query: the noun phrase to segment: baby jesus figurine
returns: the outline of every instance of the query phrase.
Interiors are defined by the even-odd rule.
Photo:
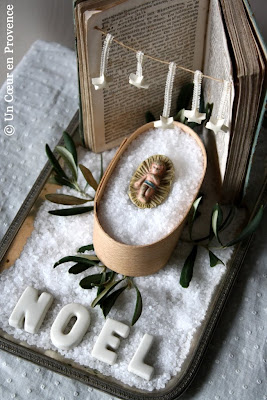
[[[143,209],[146,208],[153,208],[158,206],[165,200],[169,193],[174,176],[174,167],[172,161],[165,155],[156,154],[151,156],[142,162],[138,167],[131,179],[128,193],[131,200],[136,206]]]
[[[144,204],[148,203],[153,196],[156,190],[160,185],[161,179],[166,171],[166,164],[162,161],[153,161],[149,168],[149,171],[145,174],[133,184],[134,188],[137,189],[137,198],[140,202]]]

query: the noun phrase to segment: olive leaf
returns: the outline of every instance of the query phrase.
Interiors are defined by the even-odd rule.
[[[217,202],[213,209],[211,222],[212,230],[215,236],[221,245],[222,245],[221,241],[218,234],[219,228],[222,223],[223,219],[223,214],[221,208]]]
[[[54,268],[61,264],[68,262],[75,262],[85,264],[89,266],[93,266],[98,264],[99,262],[100,261],[91,260],[82,256],[67,256],[62,258],[54,264]]]
[[[45,146],[47,156],[55,172],[62,178],[64,178],[68,180],[68,178],[64,171],[60,165],[58,161],[55,157],[48,144],[46,144],[46,148]]]
[[[122,279],[119,280],[114,282],[114,281],[111,282],[106,285],[104,290],[94,299],[91,305],[93,308],[109,293],[110,293],[112,289],[120,283],[120,282],[124,280]]]
[[[185,119],[184,124],[187,125],[192,129],[195,129],[193,128],[197,127],[201,125],[199,124],[195,122],[189,122],[186,120]],[[201,124],[204,122],[202,120]]]
[[[71,188],[76,189],[76,188],[69,180],[62,177],[58,175],[54,175],[49,178],[49,183],[58,185],[63,186],[67,186]]]
[[[180,281],[180,285],[185,288],[187,288],[188,287],[193,275],[193,270],[198,248],[196,244],[192,249],[190,253],[186,259],[181,272]]]
[[[217,266],[216,265],[221,263],[221,264],[225,265],[223,261],[217,257],[214,253],[209,250],[210,268],[211,267]]]
[[[82,279],[79,284],[83,289],[91,289],[95,287],[94,285],[97,283],[100,283],[102,276],[102,274],[100,273],[98,274],[96,274],[90,275]]]
[[[75,275],[85,271],[86,270],[92,266],[93,265],[90,265],[82,263],[77,263],[71,267],[68,271],[70,274],[75,274]]]
[[[77,167],[74,160],[73,156],[70,152],[69,150],[62,146],[56,146],[56,150],[60,155],[62,157],[66,164],[69,168],[72,174],[72,177],[74,181],[77,181],[78,176],[78,172]]]
[[[206,116],[206,120],[209,120],[211,116],[213,108],[213,103],[207,103],[205,109]]]
[[[145,117],[146,123],[152,122],[156,120],[155,116],[149,111],[148,110],[145,114]]]
[[[234,206],[231,206],[231,207],[227,216],[224,221],[219,228],[219,232],[221,232],[227,228],[232,222],[235,215],[235,212],[236,210]]]
[[[183,109],[187,108],[191,99],[193,94],[193,90],[194,84],[192,83],[188,83],[184,85],[183,85],[179,93],[177,100],[176,106],[177,114],[181,109],[185,108]]]
[[[89,201],[88,199],[84,199],[69,195],[62,194],[58,194],[54,193],[56,194],[48,194],[45,196],[47,200],[48,200],[53,203],[57,204],[68,205],[76,205],[83,204]]]
[[[83,246],[79,248],[77,252],[80,253],[84,253],[85,251],[89,251],[94,250],[94,248],[93,244],[88,244],[90,245]]]
[[[136,291],[136,301],[134,313],[131,324],[133,326],[138,320],[141,315],[142,311],[142,299],[141,294],[139,290],[135,284],[134,283],[134,287]]]
[[[255,216],[242,231],[238,236],[238,237],[229,242],[225,245],[223,246],[224,248],[232,246],[242,241],[248,237],[256,230],[259,225],[263,215],[263,211],[264,209],[263,205],[262,205]]]
[[[98,184],[94,178],[90,170],[86,167],[81,164],[79,164],[79,167],[85,179],[90,186],[96,191],[98,186]]]
[[[214,235],[213,224],[213,215],[216,219],[216,215],[214,216],[214,211],[216,207],[217,204],[213,207],[210,219],[210,225],[209,234],[205,236],[194,240],[195,243],[201,242],[205,240],[209,239],[210,242],[213,238],[215,234]],[[222,218],[221,219],[222,213],[221,211],[220,218],[220,225],[218,226],[217,227],[217,231],[220,232],[221,228],[221,224]],[[214,219],[214,225],[216,221]]]
[[[50,214],[60,216],[65,216],[76,215],[86,213],[92,211],[94,207],[90,206],[85,206],[83,207],[77,207],[65,209],[52,210],[48,211]]]
[[[65,131],[64,130],[63,135],[64,143],[67,150],[72,154],[75,163],[77,166],[77,153],[75,144],[71,136]]]
[[[104,289],[107,284],[112,281],[115,275],[115,272],[113,271],[108,272],[102,273],[102,278],[100,283],[95,285],[96,286],[98,286],[100,290],[98,291],[97,296],[103,288]]]
[[[206,110],[205,105],[204,96],[203,91],[201,91],[200,98],[199,112],[201,113],[205,113],[205,108]],[[203,120],[202,123],[204,122]]]
[[[104,298],[102,304],[101,302],[101,307],[105,318],[108,315],[111,309],[115,303],[118,298],[121,294],[127,287],[127,285],[116,290],[106,297]]]
[[[102,275],[99,285],[97,292],[97,297],[105,288],[106,278],[107,274],[106,267],[102,273]],[[113,280],[113,277],[112,278]]]
[[[186,119],[186,116],[185,118],[184,113],[185,109],[184,108],[182,109],[178,112],[174,118],[174,120],[182,123],[185,123]]]
[[[56,181],[56,180],[54,175],[51,175],[48,180],[48,183],[51,184],[58,185],[62,185],[60,184]]]
[[[96,285],[100,285],[103,275],[103,273],[100,273],[96,274],[90,275],[82,279],[79,284],[83,289],[91,289],[95,287]],[[109,279],[113,276],[113,272],[109,272],[105,274],[105,280],[108,279]]]
[[[80,258],[88,259],[93,261],[97,261],[98,264],[100,262],[99,258],[95,255],[91,255],[91,254],[89,255],[85,254],[79,257],[82,257]]]
[[[202,196],[201,196],[195,200],[192,206],[190,211],[188,224],[189,230],[189,234],[191,241],[192,239],[192,232],[193,224],[195,220],[198,207],[202,198]]]

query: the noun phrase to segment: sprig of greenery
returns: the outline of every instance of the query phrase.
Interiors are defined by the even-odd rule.
[[[50,183],[69,187],[76,190],[82,197],[71,196],[63,194],[53,193],[46,195],[46,199],[51,202],[57,204],[77,206],[94,200],[94,197],[90,196],[85,190],[87,186],[91,187],[96,191],[98,186],[97,182],[88,168],[81,164],[78,164],[78,160],[76,148],[74,141],[68,133],[63,131],[64,146],[56,146],[55,150],[60,156],[64,162],[64,164],[67,168],[68,172],[64,170],[52,152],[48,144],[46,146],[46,154],[53,168],[53,175],[50,179]],[[85,206],[83,207],[76,207],[49,211],[50,214],[60,216],[76,215],[89,212],[93,210],[93,206]],[[78,176],[79,170],[81,171],[86,183],[85,189],[81,189],[78,183]],[[103,169],[103,165],[102,154],[101,157],[101,172]]]
[[[211,243],[215,237],[220,246],[218,248],[223,249],[233,246],[246,239],[253,234],[259,225],[263,215],[263,207],[262,205],[254,217],[246,226],[235,239],[232,240],[225,244],[223,244],[220,238],[219,233],[226,229],[230,225],[233,220],[235,207],[231,207],[226,219],[223,218],[223,212],[221,206],[217,203],[213,208],[211,215],[210,231],[208,236],[196,239],[192,239],[192,232],[197,213],[202,197],[198,197],[193,204],[190,212],[188,221],[189,237],[193,247],[185,261],[180,276],[180,285],[185,288],[189,287],[190,281],[192,280],[194,267],[198,249],[200,246],[206,249],[209,255],[210,267],[214,267],[219,264],[224,264],[220,258],[210,250]]]
[[[193,270],[196,257],[197,253],[198,247],[197,245],[194,245],[190,253],[186,259],[181,272],[180,281],[180,285],[185,288],[187,288],[188,287],[193,275]]]
[[[135,289],[136,295],[136,301],[133,316],[131,322],[132,327],[137,322],[141,315],[142,311],[142,295],[131,277],[125,276],[123,278],[119,278],[117,273],[108,269],[107,267],[101,264],[99,259],[95,254],[91,255],[86,255],[67,256],[62,258],[54,264],[54,268],[62,264],[69,262],[74,262],[75,264],[70,267],[68,271],[69,273],[77,275],[93,267],[99,266],[100,272],[98,273],[89,275],[80,280],[79,284],[83,289],[88,290],[97,289],[96,296],[91,304],[91,307],[99,306],[101,309],[105,318],[106,318],[112,308],[122,293],[127,289]],[[87,250],[93,250],[93,244],[88,244],[90,245],[83,246],[78,249],[78,254]],[[119,289],[115,287],[120,286]]]

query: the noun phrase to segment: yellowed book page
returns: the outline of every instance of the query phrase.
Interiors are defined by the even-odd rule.
[[[223,181],[225,173],[228,154],[229,149],[230,133],[234,95],[234,90],[232,66],[231,60],[228,48],[227,41],[218,0],[211,0],[208,21],[208,26],[206,44],[206,49],[204,69],[204,73],[207,75],[230,81],[232,82],[231,88],[231,92],[226,104],[225,115],[225,123],[229,128],[227,133],[221,131],[214,135],[217,151],[221,182]],[[216,118],[218,111],[222,93],[223,84],[206,78],[203,82],[205,103],[213,103],[213,110],[212,115]],[[213,135],[213,131],[208,131],[208,135]]]
[[[88,46],[88,59],[90,78],[99,76],[99,71],[102,45],[104,37],[93,27],[97,26],[111,33],[115,38],[132,47],[145,53],[163,60],[175,62],[179,65],[192,69],[201,69],[203,65],[204,42],[209,0],[171,0],[167,2],[163,0],[139,0],[134,2],[127,1],[120,5],[96,14],[88,14],[87,24]],[[94,141],[95,141],[94,150],[99,151],[119,144],[123,138],[145,123],[145,111],[151,111],[158,120],[162,113],[164,102],[165,83],[168,70],[168,65],[144,58],[143,75],[150,85],[148,90],[137,88],[129,84],[129,73],[136,73],[136,54],[124,48],[113,42],[111,46],[109,64],[107,74],[113,78],[108,90],[102,90],[96,91],[91,84],[91,103]],[[184,83],[192,80],[192,74],[177,69],[174,85],[171,115],[175,114],[175,105],[179,90]]]

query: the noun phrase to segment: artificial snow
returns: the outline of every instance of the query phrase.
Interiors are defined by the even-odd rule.
[[[99,221],[103,228],[111,237],[120,242],[132,245],[143,245],[150,244],[161,239],[179,225],[195,197],[197,188],[203,175],[203,154],[195,139],[175,125],[175,129],[151,129],[136,138],[122,156],[106,187],[105,192],[99,204],[98,211]],[[153,208],[140,209],[130,201],[128,194],[130,180],[140,164],[149,157],[157,154],[168,156],[173,163],[175,174],[170,193],[167,198],[160,206]]]
[[[227,267],[221,264],[210,269],[208,253],[205,249],[199,249],[194,270],[194,275],[189,287],[185,289],[178,284],[183,263],[191,249],[191,244],[179,242],[167,266],[154,275],[134,279],[142,295],[143,303],[143,312],[137,323],[131,328],[129,338],[121,340],[121,345],[117,351],[118,355],[117,363],[113,366],[107,365],[92,357],[91,352],[105,321],[99,306],[93,309],[89,306],[96,295],[96,289],[84,290],[79,285],[81,278],[100,270],[94,267],[78,275],[69,274],[68,270],[73,263],[63,264],[53,269],[54,263],[62,257],[76,254],[78,248],[92,242],[93,222],[93,213],[64,217],[49,215],[48,210],[65,207],[46,201],[41,207],[35,220],[34,229],[15,265],[0,275],[0,309],[0,328],[17,339],[46,350],[52,349],[81,365],[97,370],[104,375],[112,377],[125,384],[147,391],[158,390],[165,387],[169,380],[180,372],[191,348],[193,341],[197,336],[208,309],[212,296],[225,273]],[[55,349],[50,338],[50,327],[63,306],[73,302],[80,303],[89,309],[91,316],[91,324],[81,343],[71,350],[66,351]],[[23,330],[11,328],[8,324],[8,320],[19,298],[27,286],[52,293],[54,301],[38,333],[30,334]],[[140,148],[135,156],[132,150],[129,162],[131,169],[124,180],[123,187],[118,188],[117,197],[129,201],[126,192],[129,178],[142,160],[155,153],[163,153],[172,159],[175,164],[177,181],[174,185],[171,196],[174,196],[175,184],[179,186],[186,176],[193,181],[188,174],[195,176],[195,186],[197,182],[197,163],[190,154],[190,139],[184,158],[190,157],[190,170],[172,155],[174,153],[166,145],[156,146],[154,139],[152,150],[147,150],[139,154]],[[147,362],[155,368],[155,374],[148,382],[126,370],[145,332],[155,337]],[[109,317],[130,325],[135,305],[135,290],[125,290],[111,311]],[[88,167],[98,179],[100,166],[99,155],[81,150],[80,162]],[[230,258],[233,250],[216,250],[216,255],[226,263]],[[114,154],[114,150],[104,153],[105,167]],[[179,189],[190,196],[190,186],[185,183],[183,189]],[[77,195],[75,191],[64,187],[61,192]],[[161,210],[167,210],[168,201],[157,209],[158,216]],[[166,229],[164,219],[160,220],[161,229]],[[173,148],[174,143],[170,132],[168,137]],[[157,225],[157,218],[155,216],[150,223]],[[141,215],[144,211],[136,209],[136,213]],[[124,173],[124,169],[120,169],[118,175]],[[148,229],[143,226],[142,233]],[[180,146],[177,142],[174,147]],[[130,225],[128,221],[124,225]]]

